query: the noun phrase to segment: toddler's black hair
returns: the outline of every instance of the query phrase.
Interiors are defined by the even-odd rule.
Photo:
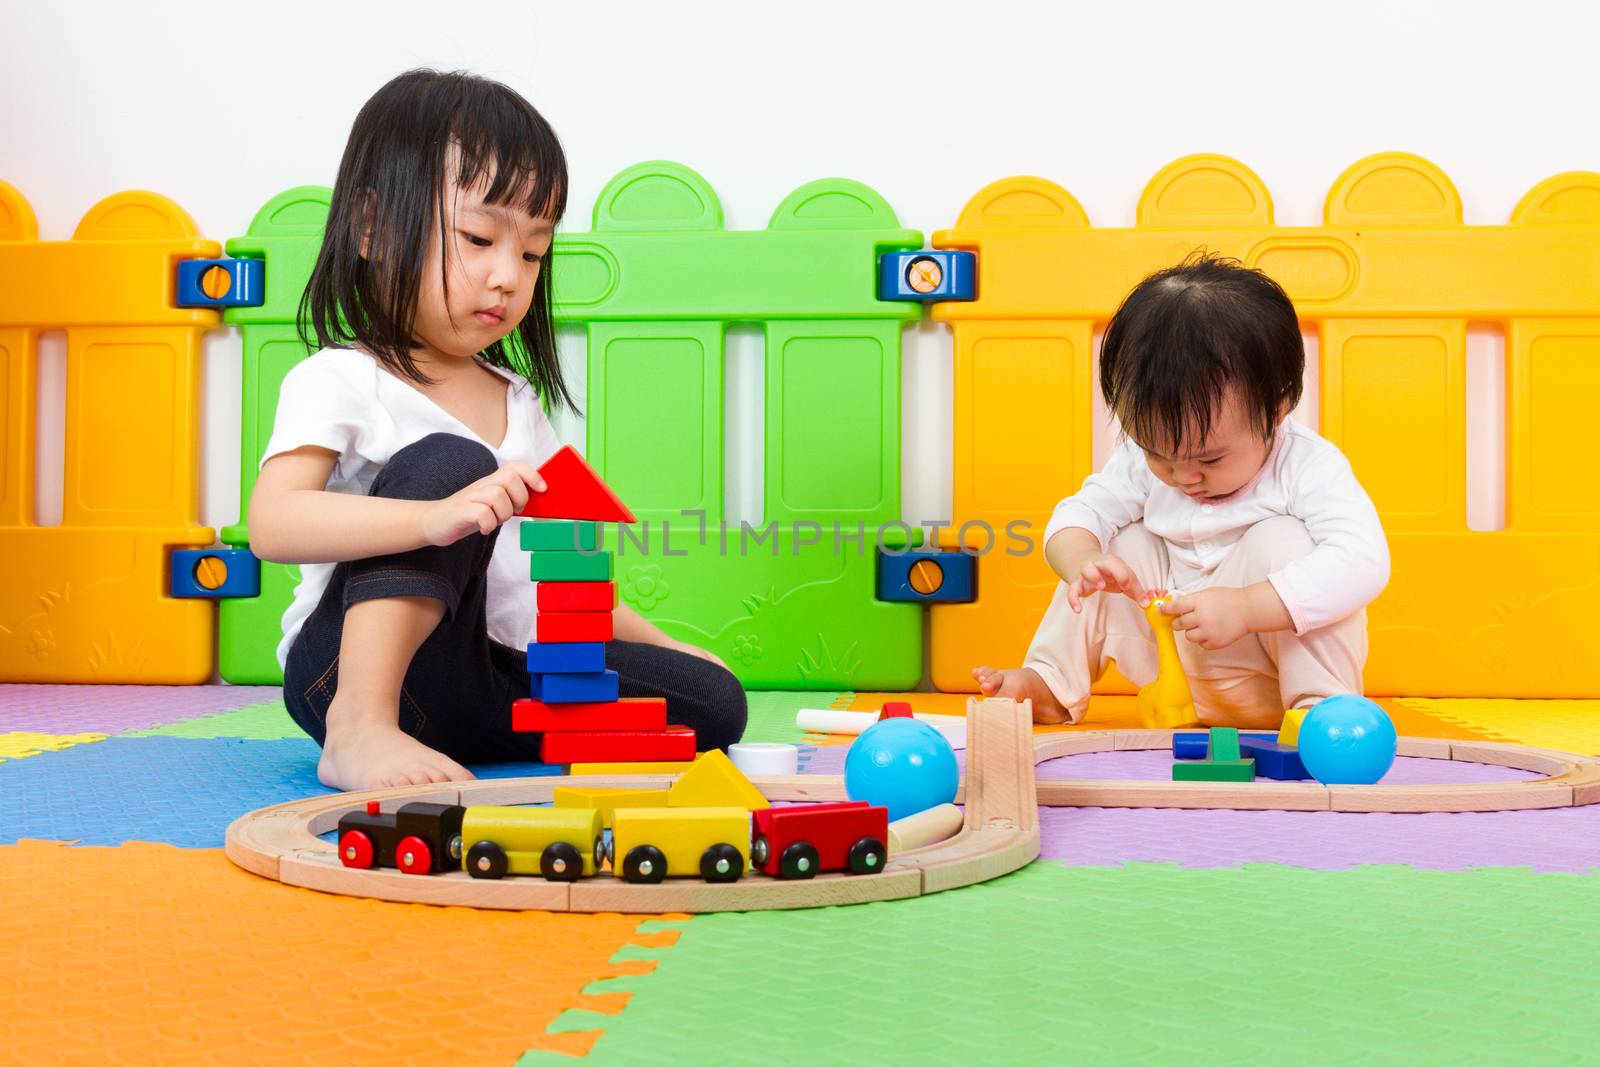
[[[446,173],[453,161],[461,188],[488,178],[487,203],[521,207],[533,216],[559,220],[565,210],[568,182],[564,153],[552,128],[527,101],[506,85],[467,73],[417,69],[397,76],[373,94],[357,115],[336,178],[323,243],[299,308],[299,334],[309,348],[361,346],[398,374],[424,385],[430,382],[413,360],[415,313],[431,228],[436,231],[447,259],[451,245],[446,232]],[[557,358],[551,303],[551,256],[544,258],[527,314],[515,330],[480,354],[488,363],[514,372],[532,382],[547,405],[575,407]]]
[[[1236,260],[1200,252],[1172,267],[1150,274],[1124,299],[1105,332],[1100,356],[1101,392],[1126,434],[1145,447],[1177,453],[1185,443],[1198,448],[1208,435],[1226,391],[1235,389],[1261,439],[1271,441],[1282,408],[1292,409],[1301,398],[1305,360],[1303,340],[1293,305],[1283,288],[1262,272],[1244,267]]]

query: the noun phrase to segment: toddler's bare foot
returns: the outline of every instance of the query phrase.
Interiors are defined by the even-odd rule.
[[[1071,717],[1039,674],[1029,667],[1001,670],[982,665],[972,671],[984,695],[1011,699],[1019,701],[1032,700],[1034,722],[1044,724],[1071,723]]]
[[[454,760],[430,748],[403,732],[392,722],[379,722],[346,712],[336,695],[329,709],[327,733],[317,771],[320,782],[332,788],[348,791],[473,779],[473,775]]]

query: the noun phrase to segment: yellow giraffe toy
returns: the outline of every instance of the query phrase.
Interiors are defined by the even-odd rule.
[[[1171,729],[1199,724],[1192,697],[1179,657],[1171,619],[1160,612],[1160,607],[1171,599],[1166,590],[1149,590],[1150,601],[1144,612],[1153,629],[1158,649],[1158,677],[1140,689],[1137,695],[1137,709],[1142,725],[1150,729]]]

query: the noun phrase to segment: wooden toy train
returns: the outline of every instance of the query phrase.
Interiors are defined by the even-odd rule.
[[[595,875],[609,862],[613,873],[631,883],[657,883],[669,876],[694,875],[712,883],[738,881],[748,868],[782,879],[805,879],[830,870],[866,875],[881,872],[887,863],[887,809],[858,801],[751,810],[737,807],[619,807],[612,812],[609,842],[602,810],[594,808],[530,807],[409,802],[386,814],[372,800],[364,811],[348,812],[338,823],[338,855],[344,866],[354,868],[391,867],[417,876],[461,869],[474,878],[500,878],[509,874],[539,876],[551,881],[572,881]]]

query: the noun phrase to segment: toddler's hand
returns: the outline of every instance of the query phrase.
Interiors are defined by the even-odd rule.
[[[1069,603],[1075,613],[1081,613],[1082,599],[1099,592],[1122,593],[1140,601],[1144,593],[1143,587],[1138,584],[1132,569],[1117,556],[1103,554],[1089,558],[1080,565],[1078,576],[1068,584]]]
[[[1173,617],[1173,631],[1181,631],[1193,643],[1212,650],[1223,648],[1244,636],[1248,631],[1245,621],[1249,604],[1243,588],[1213,587],[1173,599],[1159,607],[1160,613]]]
[[[448,497],[433,503],[422,513],[422,535],[427,544],[443,547],[475,532],[489,534],[505,521],[520,512],[525,505],[531,492],[543,492],[546,486],[541,476],[527,464],[513,461]]]

